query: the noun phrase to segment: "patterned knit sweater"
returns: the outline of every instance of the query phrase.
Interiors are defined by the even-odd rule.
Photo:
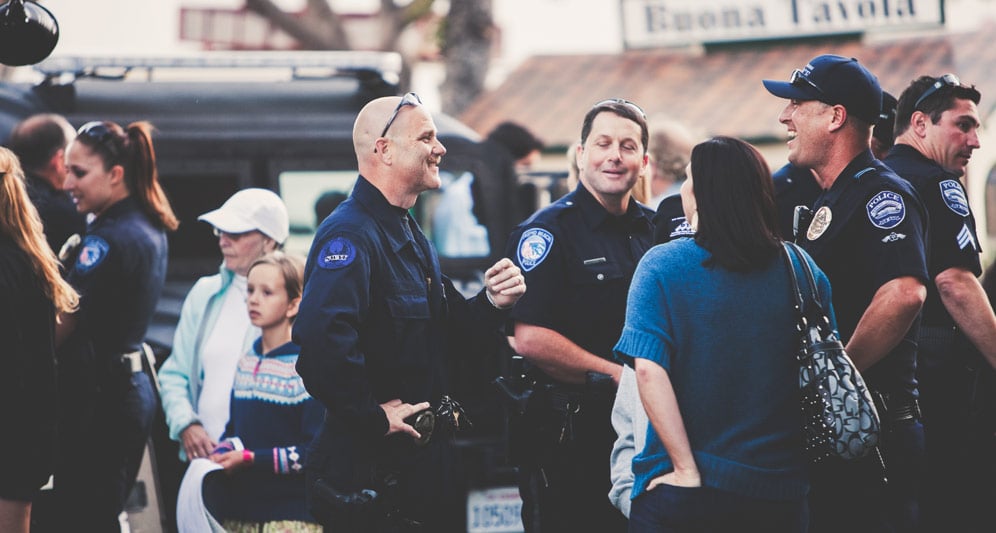
[[[315,521],[306,510],[303,468],[308,444],[319,430],[325,409],[308,394],[300,377],[295,370],[299,349],[294,343],[287,343],[261,356],[261,338],[238,363],[232,393],[230,418],[220,448],[252,450],[255,455],[254,463],[248,468],[236,471],[233,475],[212,476],[217,487],[206,485],[205,491],[211,490],[211,496],[206,496],[213,511],[222,519],[262,522],[281,520]]]

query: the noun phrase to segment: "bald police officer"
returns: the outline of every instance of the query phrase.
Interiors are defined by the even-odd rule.
[[[384,97],[366,104],[355,120],[353,137],[360,175],[350,196],[318,228],[306,268],[304,294],[292,336],[301,347],[297,368],[309,392],[328,409],[322,429],[310,448],[305,472],[311,511],[330,531],[383,532],[409,531],[454,532],[465,530],[451,433],[464,421],[448,399],[450,357],[472,357],[478,345],[493,340],[509,309],[525,291],[524,280],[512,262],[503,258],[485,273],[485,288],[475,297],[465,301],[441,273],[436,253],[408,212],[421,192],[440,187],[439,164],[446,150],[437,137],[433,118],[413,92],[402,97]]]
[[[854,59],[822,54],[794,71],[789,82],[765,80],[764,85],[773,95],[790,100],[778,118],[789,129],[789,163],[812,171],[823,191],[815,201],[813,218],[800,242],[830,278],[841,337],[851,358],[875,394],[884,399],[882,449],[889,484],[884,484],[875,456],[854,463],[832,462],[815,471],[810,501],[812,516],[811,531],[912,531],[918,526],[918,488],[924,457],[923,429],[916,406],[917,384],[914,375],[918,314],[926,296],[925,212],[914,189],[873,156],[869,148],[871,127],[879,118],[883,94],[876,78]]]

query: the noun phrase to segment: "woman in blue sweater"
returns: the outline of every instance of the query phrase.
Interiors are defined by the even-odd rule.
[[[716,137],[694,147],[688,177],[681,190],[684,212],[696,231],[695,239],[680,239],[652,248],[639,263],[630,289],[624,331],[615,349],[618,357],[635,359],[638,389],[650,421],[645,448],[632,461],[635,475],[630,532],[744,531],[805,532],[807,525],[807,462],[803,453],[796,349],[799,345],[789,274],[782,258],[770,171],[755,147],[734,138]],[[831,302],[827,277],[806,257],[817,276],[822,301]]]
[[[309,395],[295,369],[299,348],[291,342],[291,325],[297,314],[303,285],[303,262],[298,258],[275,252],[255,261],[248,270],[247,304],[251,322],[261,330],[262,335],[238,364],[232,394],[230,418],[222,441],[209,458],[224,468],[226,476],[214,475],[205,488],[205,498],[212,513],[221,520],[226,531],[233,533],[247,531],[318,532],[322,530],[306,509],[303,467],[307,446],[319,429],[324,411],[323,407]]]

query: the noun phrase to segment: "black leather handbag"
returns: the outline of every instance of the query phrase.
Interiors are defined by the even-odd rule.
[[[785,242],[784,256],[792,283],[794,301],[798,316],[797,328],[800,336],[800,343],[797,357],[800,364],[799,383],[802,395],[802,407],[805,451],[814,464],[832,456],[847,460],[857,459],[866,456],[874,450],[879,440],[880,420],[873,401],[862,377],[850,359],[832,327],[820,299],[813,272],[802,250],[793,243]],[[794,251],[804,275],[799,276],[791,258]],[[804,296],[799,283],[800,276],[807,282],[808,290]]]

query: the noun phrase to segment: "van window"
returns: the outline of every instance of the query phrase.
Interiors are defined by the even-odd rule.
[[[290,234],[284,250],[307,256],[317,227],[338,203],[348,197],[357,178],[358,170],[335,170],[313,171],[284,171],[279,174],[279,190],[288,210],[290,226]]]
[[[441,186],[437,191],[429,191],[421,196],[419,202],[423,202],[423,229],[435,246],[440,256],[450,258],[482,258],[491,255],[487,228],[480,224],[473,211],[474,203],[471,187],[475,178],[471,171],[463,171],[458,175],[445,170],[440,170]]]

